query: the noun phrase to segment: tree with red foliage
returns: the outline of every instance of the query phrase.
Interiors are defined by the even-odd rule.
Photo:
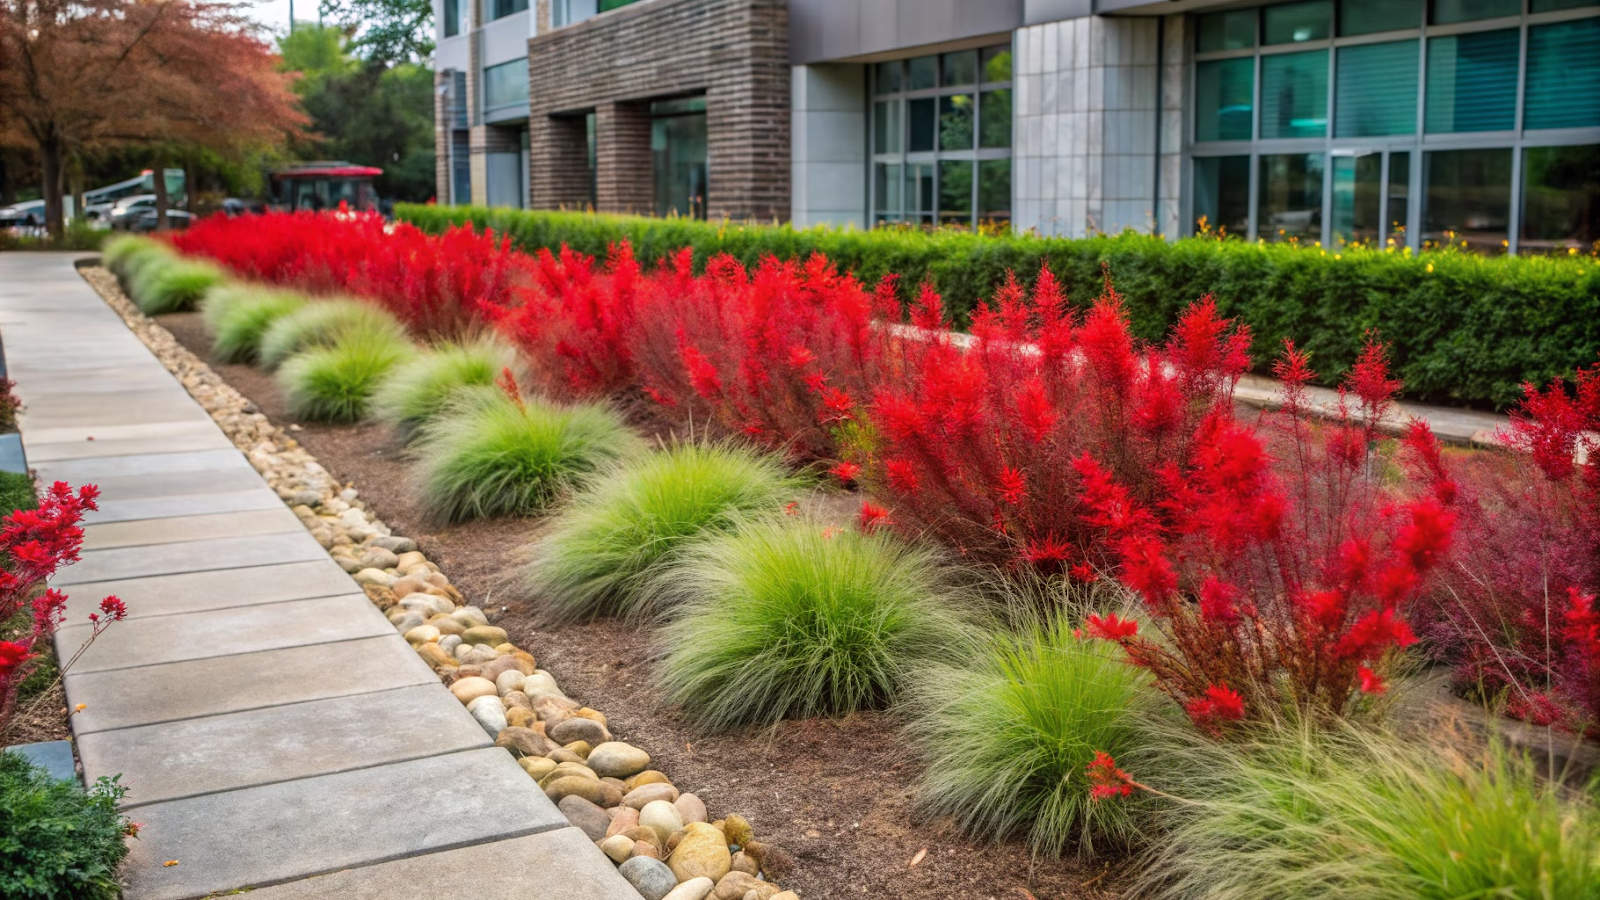
[[[1416,641],[1404,615],[1450,547],[1455,517],[1444,501],[1455,491],[1446,476],[1426,477],[1425,489],[1403,496],[1385,486],[1384,460],[1393,441],[1376,430],[1398,384],[1389,378],[1383,347],[1371,342],[1341,389],[1339,418],[1327,423],[1311,421],[1302,392],[1312,375],[1304,357],[1290,345],[1277,371],[1286,381],[1282,410],[1263,414],[1260,432],[1216,412],[1201,419],[1188,461],[1166,464],[1155,473],[1165,496],[1156,507],[1142,502],[1100,460],[1086,454],[1074,464],[1087,488],[1090,524],[1101,529],[1120,566],[1119,579],[1139,595],[1160,638],[1146,638],[1127,622],[1091,622],[1091,633],[1117,643],[1207,732],[1220,733],[1230,721],[1263,717],[1289,707],[1314,715],[1342,715],[1359,694],[1383,691],[1383,668],[1389,653]],[[1436,457],[1437,442],[1420,424],[1405,439],[1409,454]]]

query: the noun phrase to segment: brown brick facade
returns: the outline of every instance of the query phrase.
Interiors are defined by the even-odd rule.
[[[787,6],[785,0],[648,0],[530,39],[530,194],[533,208],[577,207],[587,202],[588,174],[581,113],[596,113],[597,157],[595,173],[597,208],[605,212],[649,212],[652,206],[649,99],[704,92],[707,99],[708,217],[742,219],[787,219],[790,209],[790,71],[787,56]]]

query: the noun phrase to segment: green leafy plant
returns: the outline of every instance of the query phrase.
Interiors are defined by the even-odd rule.
[[[466,343],[442,343],[420,353],[398,366],[386,377],[373,396],[371,412],[376,419],[409,434],[426,421],[439,414],[462,388],[492,386],[503,371],[514,364],[516,353],[510,348],[490,337]]]
[[[638,452],[640,441],[613,410],[599,405],[559,406],[509,395],[497,388],[462,391],[443,412],[420,427],[413,447],[418,462],[417,476],[424,505],[437,520],[448,522],[507,515],[529,515],[544,511],[556,500],[605,465]]]
[[[666,576],[665,595],[679,607],[660,635],[666,652],[658,676],[669,697],[699,726],[721,728],[883,707],[897,698],[919,664],[942,658],[964,658],[973,645],[973,626],[959,585],[950,580],[934,552],[880,532],[871,534],[828,528],[799,516],[750,523],[733,532],[715,535],[687,550]]]
[[[173,255],[165,259],[153,257],[139,265],[127,279],[128,293],[136,305],[147,315],[156,315],[193,309],[209,289],[223,282],[225,276],[221,269],[208,262],[184,259]]]
[[[314,347],[333,345],[353,335],[364,335],[371,339],[387,338],[396,341],[406,340],[405,330],[392,316],[374,305],[356,300],[337,299],[311,302],[273,321],[261,336],[258,353],[259,361],[266,368],[276,368],[295,353]]]
[[[381,333],[356,332],[348,335],[332,346],[313,347],[291,357],[278,372],[278,382],[285,392],[290,413],[300,419],[333,422],[355,422],[365,417],[372,396],[382,380],[410,351],[410,345],[402,338]]]
[[[102,778],[87,792],[72,781],[58,781],[17,753],[0,753],[0,896],[22,900],[115,900],[120,894],[115,872],[128,851],[123,839],[136,828],[118,812],[118,804],[127,791],[113,778]]]
[[[1201,900],[1289,897],[1307,900],[1360,897],[1426,900],[1489,898],[1591,900],[1600,896],[1600,814],[1593,797],[1543,780],[1530,761],[1491,736],[1487,747],[1452,734],[1396,734],[1348,726],[1330,733],[1292,724],[1237,746],[1198,741],[1185,751],[1190,760],[1173,791],[1189,801],[1175,805],[1169,830],[1152,849],[1140,880],[1153,897]]]
[[[784,502],[792,498],[800,485],[778,458],[744,447],[717,444],[683,443],[632,461],[597,478],[561,512],[535,547],[528,578],[529,591],[543,599],[544,608],[558,620],[573,620],[611,614],[637,619],[658,613],[652,583],[691,543],[708,535],[730,531],[744,518],[780,513]]]
[[[0,471],[0,517],[8,515],[12,512],[20,509],[29,510],[37,508],[38,500],[32,477],[24,473]]]
[[[928,761],[918,787],[920,805],[931,814],[950,817],[966,834],[993,840],[1024,836],[1034,853],[1054,857],[1073,845],[1084,854],[1094,853],[1097,843],[1126,848],[1134,843],[1155,801],[1142,796],[1115,803],[1096,801],[1085,769],[1102,750],[1131,768],[1158,764],[1160,745],[1148,726],[1165,708],[1148,675],[1126,663],[1107,643],[1081,635],[1064,614],[1046,620],[1028,619],[1015,629],[997,632],[970,660],[940,660],[918,671],[908,698],[913,713],[910,731]]]
[[[300,309],[308,300],[299,294],[242,283],[226,282],[209,290],[200,304],[204,319],[213,336],[213,355],[221,361],[234,363],[253,362],[258,358],[262,337],[274,322]]]

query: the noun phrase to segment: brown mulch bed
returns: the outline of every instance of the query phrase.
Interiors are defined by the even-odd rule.
[[[812,900],[857,896],[927,900],[938,898],[1013,898],[1094,900],[1119,896],[1115,863],[1031,859],[1021,844],[988,845],[964,840],[939,823],[918,820],[910,793],[920,766],[899,733],[903,723],[890,713],[867,713],[836,720],[787,721],[776,728],[705,734],[686,726],[656,690],[648,672],[653,651],[650,632],[609,621],[548,628],[514,585],[515,558],[539,527],[534,519],[497,520],[440,528],[428,524],[408,487],[410,474],[400,446],[387,430],[377,425],[336,426],[302,423],[292,433],[335,477],[357,488],[365,502],[397,532],[412,538],[466,596],[533,653],[574,698],[605,713],[614,734],[652,753],[654,764],[679,786],[700,796],[716,816],[739,812],[751,821],[759,837],[792,853],[798,866],[781,884]],[[293,422],[270,375],[250,367],[210,362],[220,375],[280,425]],[[189,350],[210,361],[209,338],[197,313],[157,317]],[[835,515],[847,511],[842,500],[828,504]],[[926,853],[914,868],[909,862],[925,849]]]

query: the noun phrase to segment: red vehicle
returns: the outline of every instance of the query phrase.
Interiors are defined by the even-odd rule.
[[[295,164],[269,173],[269,204],[272,209],[285,211],[306,210],[316,211],[337,209],[343,201],[351,211],[375,211],[379,209],[378,197],[371,181],[383,171],[379,168],[355,165],[344,161],[321,161]]]

